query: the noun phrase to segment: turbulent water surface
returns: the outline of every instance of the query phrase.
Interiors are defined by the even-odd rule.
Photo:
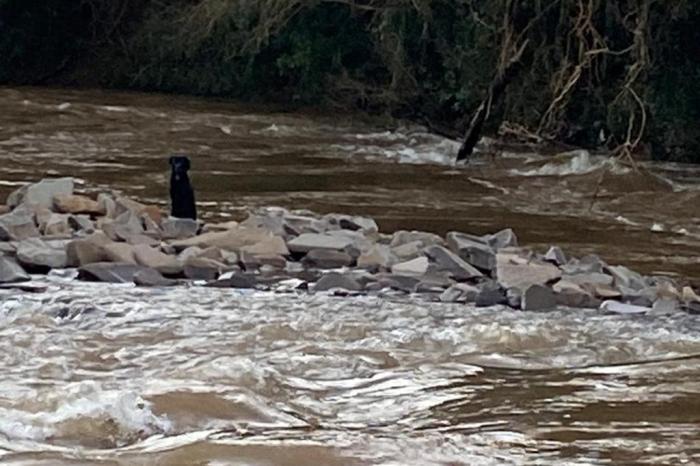
[[[157,290],[78,283],[59,275],[37,279],[35,292],[0,291],[0,463],[22,465],[497,465],[700,464],[700,317],[690,315],[626,317],[581,310],[534,313],[435,304],[416,299],[345,298],[190,288]],[[200,208],[207,219],[240,218],[248,208],[272,205],[375,216],[382,230],[415,229],[485,233],[512,226],[523,243],[539,249],[555,242],[576,256],[594,251],[610,262],[699,282],[700,210],[699,169],[676,165],[649,165],[638,171],[581,151],[553,157],[501,151],[479,157],[469,166],[453,166],[457,144],[413,128],[386,129],[349,117],[308,113],[278,113],[218,102],[164,96],[30,89],[0,89],[0,199],[25,182],[48,176],[75,176],[86,193],[114,189],[146,201],[167,205],[167,154],[190,153]]]

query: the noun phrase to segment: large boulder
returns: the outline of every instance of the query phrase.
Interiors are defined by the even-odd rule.
[[[209,232],[187,239],[173,241],[169,243],[178,250],[183,250],[192,246],[196,246],[201,248],[218,247],[219,249],[236,252],[247,246],[251,246],[271,237],[270,233],[263,229],[259,228],[251,228],[238,226],[225,231],[215,231]]]
[[[74,188],[74,180],[71,178],[48,178],[40,181],[40,182],[24,186],[10,194],[7,200],[7,205],[13,208],[23,204],[39,206],[50,209],[53,207],[54,197],[61,195],[72,195]]]
[[[66,247],[67,261],[67,265],[73,267],[78,267],[89,264],[108,261],[109,259],[102,245],[96,243],[88,239],[77,239],[68,243]]]
[[[349,266],[354,262],[353,258],[348,254],[344,252],[324,249],[313,249],[304,257],[303,262],[306,266],[321,269],[334,269]]]
[[[17,209],[14,211],[0,216],[0,241],[19,241],[35,237],[39,237],[40,233],[35,223],[35,218],[33,213],[27,209]]]
[[[517,237],[512,229],[508,228],[491,235],[488,235],[483,238],[487,244],[491,247],[496,250],[512,247],[518,247],[518,242]]]
[[[28,281],[32,279],[15,260],[7,257],[0,256],[0,283],[14,283]]]
[[[426,274],[429,268],[429,260],[426,256],[422,256],[408,261],[396,264],[392,266],[392,272],[397,275],[420,276]]]
[[[555,295],[549,287],[541,285],[530,285],[522,292],[521,309],[527,311],[539,311],[550,310],[556,307],[556,300]]]
[[[68,264],[68,259],[65,248],[65,242],[59,242],[45,241],[38,238],[32,238],[19,242],[17,249],[17,258],[22,265],[29,270],[36,270],[37,272],[44,273],[51,269],[59,269],[66,268]]]
[[[286,256],[290,254],[290,252],[283,238],[279,236],[269,236],[254,244],[241,247],[241,251],[255,256],[259,255],[263,255],[267,256],[271,255]]]
[[[183,265],[178,261],[176,257],[168,255],[155,248],[153,248],[147,245],[136,245],[133,250],[137,263],[146,267],[151,268],[156,270],[164,275],[176,275],[182,273],[183,269]]]
[[[643,276],[623,266],[609,266],[607,269],[614,279],[614,282],[617,287],[622,287],[629,288],[633,290],[641,290],[648,286]]]
[[[579,284],[569,281],[564,278],[553,285],[553,290],[555,294],[555,298],[558,304],[563,306],[575,308],[597,308],[600,304],[600,300],[593,296],[593,293],[585,289]]]
[[[450,276],[456,280],[468,280],[483,277],[483,274],[478,270],[452,252],[441,246],[434,245],[426,248],[424,252],[428,257],[438,271],[446,271]]]
[[[96,201],[86,196],[70,194],[58,194],[53,196],[53,206],[55,210],[62,213],[71,214],[104,215],[105,213],[105,208]]]
[[[135,275],[140,272],[151,273],[147,267],[133,264],[119,263],[92,263],[79,268],[78,279],[85,281],[92,281],[112,283],[134,283]]]
[[[512,288],[517,288],[523,291],[533,285],[544,285],[558,280],[562,275],[558,267],[546,262],[531,261],[517,254],[511,253],[499,252],[497,255],[497,262],[496,273],[497,279],[501,286],[507,289]]]
[[[357,267],[372,270],[387,270],[398,261],[392,252],[390,246],[379,244],[375,244],[370,248],[359,256],[357,260]]]
[[[287,245],[290,251],[297,253],[307,253],[313,249],[322,250],[343,251],[353,245],[353,239],[347,237],[324,234],[304,233],[288,242]]]
[[[494,250],[490,245],[480,238],[457,232],[449,232],[446,238],[449,248],[461,258],[473,266],[481,270],[491,273],[496,267],[496,254]]]
[[[324,275],[313,285],[312,289],[316,292],[329,291],[337,289],[349,291],[361,291],[363,288],[361,284],[351,276],[338,273],[329,273]]]

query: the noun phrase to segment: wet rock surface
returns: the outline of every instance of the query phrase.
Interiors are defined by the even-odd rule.
[[[191,283],[221,288],[270,289],[282,291],[379,294],[417,294],[431,301],[469,304],[481,307],[504,306],[529,311],[544,311],[556,308],[599,308],[604,312],[622,314],[666,313],[681,310],[700,313],[700,297],[693,288],[666,277],[642,275],[624,266],[607,264],[597,256],[569,257],[556,245],[541,253],[518,245],[516,233],[509,228],[487,236],[451,231],[444,238],[430,232],[398,231],[390,235],[382,234],[373,218],[337,214],[317,215],[311,212],[272,208],[256,210],[240,223],[201,224],[191,220],[165,217],[157,206],[146,205],[121,196],[103,192],[95,199],[74,192],[75,182],[67,177],[28,185],[11,194],[0,215],[0,283],[28,282],[30,273],[47,273],[69,267],[78,267],[78,279],[159,287]]]

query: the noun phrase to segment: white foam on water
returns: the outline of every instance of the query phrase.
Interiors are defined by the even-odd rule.
[[[511,170],[511,174],[521,176],[531,177],[540,176],[561,176],[582,175],[591,173],[600,169],[606,169],[618,174],[625,174],[630,170],[622,166],[614,159],[602,156],[592,156],[589,151],[581,149],[557,155],[555,161],[549,162],[538,168],[530,170],[525,170],[515,169]]]

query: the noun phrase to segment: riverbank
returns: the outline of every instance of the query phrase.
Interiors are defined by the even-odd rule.
[[[683,311],[700,312],[700,298],[688,284],[660,275],[646,276],[619,265],[609,265],[597,256],[569,257],[557,245],[544,252],[520,246],[515,231],[508,229],[484,236],[454,231],[443,236],[421,231],[399,231],[384,235],[373,218],[340,214],[318,215],[308,211],[291,211],[280,208],[259,209],[250,213],[245,221],[201,224],[191,220],[168,218],[158,206],[144,204],[126,197],[104,192],[93,198],[75,193],[75,181],[70,178],[54,178],[27,185],[10,194],[0,216],[0,281],[3,287],[26,288],[32,274],[47,274],[57,270],[74,269],[65,273],[79,280],[132,284],[149,287],[188,285],[222,288],[267,289],[285,292],[391,296],[411,294],[430,301],[469,304],[479,307],[504,306],[527,311],[544,311],[559,307],[596,308],[606,312],[643,314]]]

